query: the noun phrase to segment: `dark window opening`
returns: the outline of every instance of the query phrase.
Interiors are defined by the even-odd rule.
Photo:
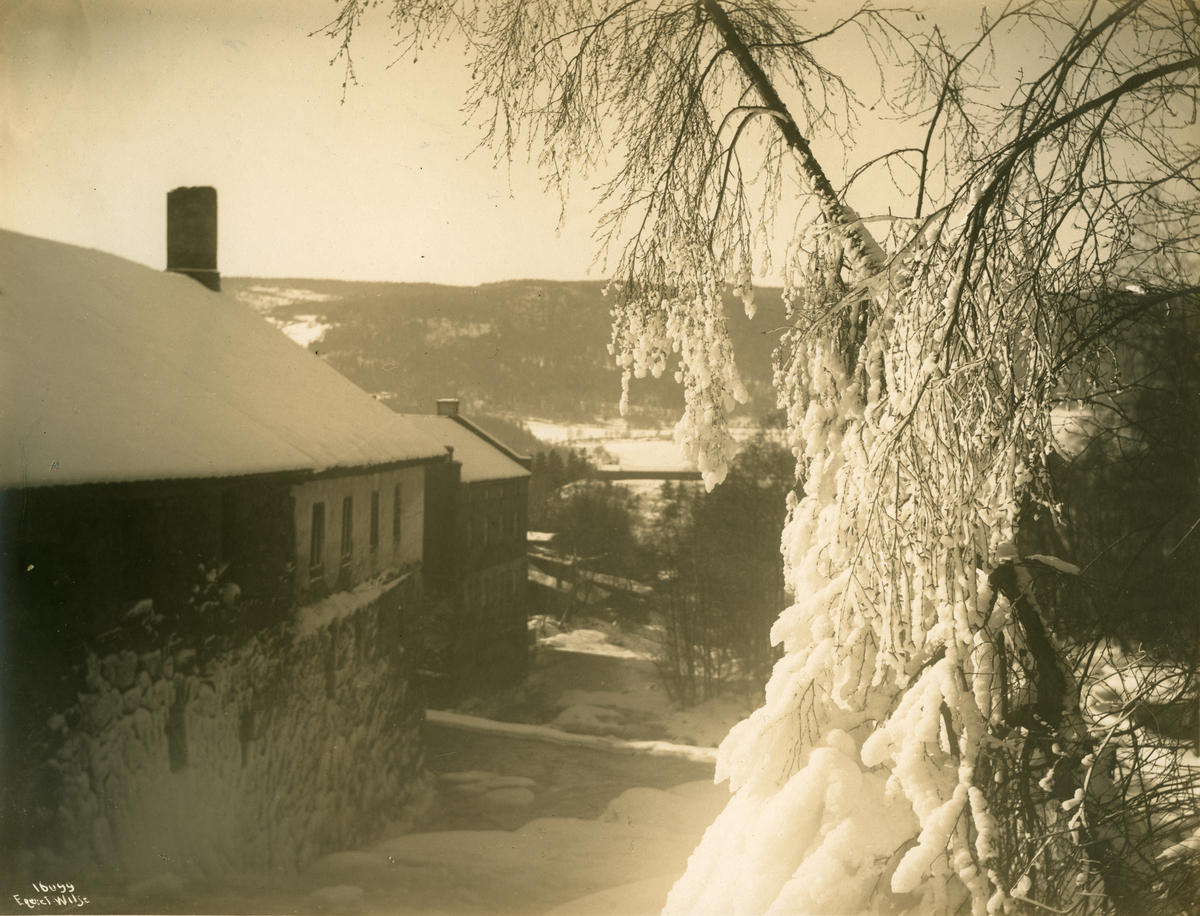
[[[323,576],[324,537],[325,533],[325,505],[322,501],[312,505],[312,520],[310,542],[310,579],[316,579]]]
[[[401,538],[402,500],[402,492],[400,483],[394,486],[393,501],[392,534],[394,544],[398,544]]]
[[[379,544],[379,524],[380,502],[378,491],[373,491],[371,498],[370,537],[370,548],[372,552],[377,551]]]
[[[343,578],[348,574],[353,555],[353,496],[345,496],[342,502],[341,549],[341,561],[340,572]]]

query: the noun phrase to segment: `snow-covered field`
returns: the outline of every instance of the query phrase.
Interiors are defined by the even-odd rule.
[[[332,301],[338,297],[303,289],[256,285],[236,293],[237,299],[250,305],[264,315],[265,319],[301,346],[307,347],[321,339],[326,331],[334,326],[329,323],[323,323],[319,315],[297,315],[291,320],[286,321],[274,317],[269,313],[274,308],[311,302],[320,303]]]
[[[570,425],[541,420],[523,420],[526,427],[542,441],[595,453],[602,449],[624,469],[695,469],[681,458],[678,445],[673,441],[673,430],[650,430],[633,428],[623,422],[601,425]],[[730,432],[738,443],[753,439],[761,430],[756,427],[733,427]]]

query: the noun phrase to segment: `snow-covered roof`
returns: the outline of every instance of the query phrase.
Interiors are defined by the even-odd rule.
[[[213,292],[186,276],[161,272],[106,253],[0,230],[0,426],[4,439],[0,460],[0,488],[164,479],[237,476],[260,473],[362,467],[443,456],[442,442],[429,440],[414,425],[375,400],[230,296]]]
[[[405,418],[410,421],[428,438],[454,450],[453,459],[462,463],[461,480],[466,483],[491,480],[502,480],[529,476],[529,471],[494,445],[454,419],[446,416],[405,414]]]

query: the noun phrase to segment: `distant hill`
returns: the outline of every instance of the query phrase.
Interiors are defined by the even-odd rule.
[[[438,397],[459,397],[466,412],[541,418],[564,423],[581,423],[617,416],[621,378],[607,349],[611,333],[608,300],[601,295],[601,282],[510,281],[473,287],[302,279],[265,279],[222,277],[222,290],[253,307],[357,384],[401,412],[429,413]],[[768,318],[749,322],[739,302],[729,296],[725,306],[742,376],[752,400],[738,412],[754,418],[774,408],[771,355],[779,334]],[[682,404],[681,388],[670,377],[634,381],[630,422],[654,426],[676,417]],[[759,289],[760,302],[778,301],[779,290]]]

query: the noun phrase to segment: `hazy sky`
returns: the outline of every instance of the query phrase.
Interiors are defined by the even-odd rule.
[[[308,36],[337,14],[336,0],[3,0],[3,113],[0,185],[0,227],[113,252],[154,267],[165,266],[165,194],[176,185],[211,184],[218,188],[220,204],[220,270],[227,275],[377,279],[467,284],[513,278],[577,279],[585,277],[595,251],[587,194],[579,194],[558,237],[558,201],[546,198],[532,168],[496,168],[488,150],[469,156],[479,133],[463,125],[459,109],[469,77],[458,50],[423,55],[419,64],[397,61],[383,16],[375,15],[355,37],[358,83],[342,97],[341,65],[328,66],[336,48],[328,38]],[[943,0],[974,19],[979,5],[973,0]]]

